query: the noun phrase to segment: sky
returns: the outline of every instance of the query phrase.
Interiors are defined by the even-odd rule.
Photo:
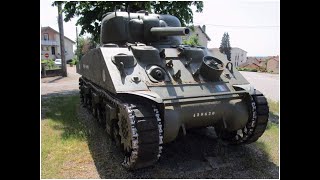
[[[280,0],[209,0],[204,2],[203,13],[196,13],[194,10],[193,25],[206,25],[206,32],[211,40],[208,44],[208,48],[219,48],[224,31],[229,33],[231,47],[237,47],[247,51],[247,56],[269,56],[280,55]],[[40,27],[49,26],[58,31],[59,30],[57,21],[58,13],[57,7],[51,7],[53,0],[41,0],[40,13]],[[64,35],[72,40],[76,40],[76,27],[75,25],[78,18],[74,17],[68,22],[64,22]],[[82,27],[78,26],[78,31],[79,33]]]

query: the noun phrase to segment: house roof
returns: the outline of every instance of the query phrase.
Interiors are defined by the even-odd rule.
[[[278,62],[279,62],[279,56],[275,56],[269,59],[270,60],[274,60]]]
[[[232,49],[239,49],[247,53],[248,52],[240,48],[236,47],[232,47]]]
[[[49,29],[53,30],[55,33],[60,34],[59,32],[49,26],[45,27],[41,27],[41,31],[45,31]],[[75,43],[75,41],[74,41],[69,38],[65,36],[63,37],[65,38],[72,42],[73,43]]]
[[[208,40],[209,41],[211,41],[210,37],[208,36],[204,30],[205,29],[201,29],[203,28],[199,25],[195,27],[198,27],[200,30],[205,36]]]
[[[277,61],[279,61],[279,56],[261,56],[263,57],[257,56],[250,56],[252,57],[247,57],[248,59],[252,59],[257,61],[260,62],[265,62],[270,60],[273,59]]]
[[[250,64],[243,64],[239,66],[242,67],[246,67],[252,65],[254,65],[258,67],[264,67],[261,65],[256,63],[252,63]]]

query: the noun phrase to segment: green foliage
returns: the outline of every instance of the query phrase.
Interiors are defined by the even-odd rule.
[[[183,44],[193,46],[198,46],[200,45],[199,40],[199,38],[194,34],[195,30],[195,29],[194,25],[192,25],[188,27],[192,32],[193,33],[189,36],[186,36],[182,37],[183,42],[181,43]]]
[[[188,38],[190,39],[184,40],[183,39],[183,44],[188,45],[195,46],[199,46],[200,45],[198,37],[194,35],[193,35]]]
[[[46,67],[46,70],[58,69],[60,68],[56,66],[53,59],[50,59],[46,60],[41,60],[41,63],[45,63]]]
[[[230,43],[230,41],[228,33],[224,33],[223,38],[222,36],[221,44],[219,48],[220,52],[226,54],[227,56],[227,58],[230,62],[231,58],[231,48],[232,50]]]
[[[81,59],[81,57],[85,54],[91,49],[96,48],[97,44],[93,39],[93,37],[79,37],[78,40],[78,47],[75,51],[75,55]]]
[[[193,33],[195,30],[195,29],[194,25],[193,25],[189,26],[189,27]]]
[[[146,10],[152,13],[165,14],[170,14],[176,16],[181,22],[183,26],[193,23],[193,14],[191,6],[196,6],[196,12],[202,12],[203,8],[203,1],[72,1],[66,2],[56,1],[51,5],[56,6],[60,3],[64,4],[63,11],[65,15],[64,21],[67,22],[71,20],[74,16],[80,16],[76,24],[82,27],[80,32],[80,36],[86,33],[92,34],[94,42],[99,42],[100,34],[100,26],[103,15],[108,12],[113,12],[116,6],[123,11],[127,10],[130,6],[130,12],[135,12],[139,10]]]
[[[78,58],[76,57],[74,57],[70,63],[72,65],[77,65],[79,62]]]

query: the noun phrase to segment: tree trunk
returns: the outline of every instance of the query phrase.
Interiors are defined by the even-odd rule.
[[[63,77],[67,77],[67,69],[65,57],[65,52],[64,35],[63,23],[62,12],[61,3],[59,3],[58,6],[58,23],[59,27],[60,43],[61,51],[62,67],[62,75]]]

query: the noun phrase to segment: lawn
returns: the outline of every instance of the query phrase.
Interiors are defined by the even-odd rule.
[[[279,165],[279,124],[278,124],[270,122],[269,123],[265,132],[259,139],[255,144],[261,149],[266,152],[269,156],[269,160],[273,162],[278,165]],[[279,113],[279,102],[271,101],[273,100],[268,99],[268,103],[270,111],[270,114],[273,114],[278,115]]]
[[[83,124],[79,121],[77,116],[79,104],[79,96],[69,96],[65,97],[53,97],[44,101],[42,99],[42,107],[46,107],[45,117],[41,122],[41,178],[90,178],[91,174],[95,171],[94,167],[94,163],[90,153],[86,139],[86,131]]]

